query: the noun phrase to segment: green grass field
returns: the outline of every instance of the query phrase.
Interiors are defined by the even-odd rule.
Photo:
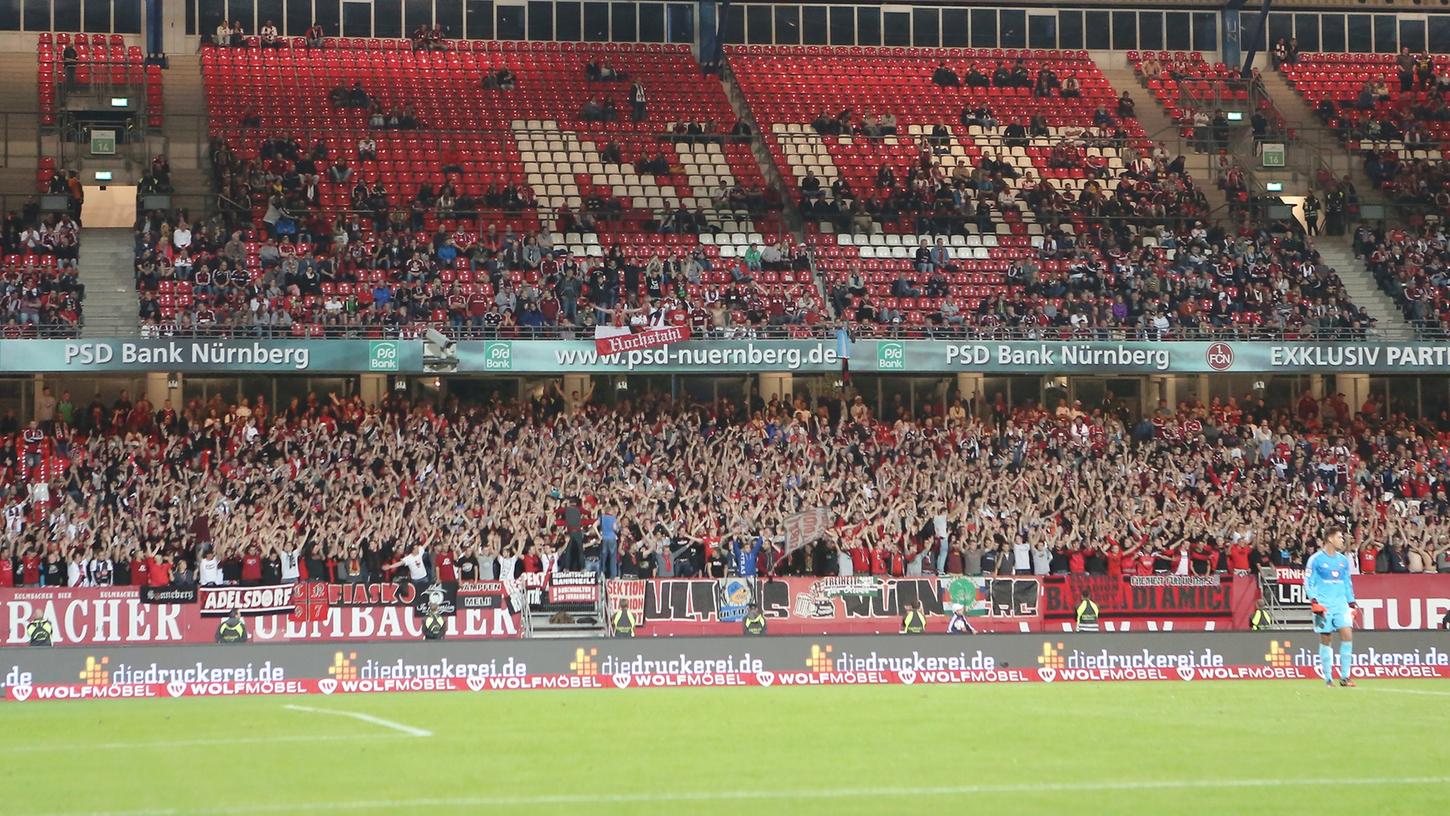
[[[511,692],[33,703],[3,706],[4,760],[10,779],[0,805],[4,814],[169,814],[446,813],[793,814],[999,813],[1292,814],[1432,814],[1450,811],[1450,681],[1367,682],[1357,689],[1324,689],[1317,682],[1260,682],[770,688]]]

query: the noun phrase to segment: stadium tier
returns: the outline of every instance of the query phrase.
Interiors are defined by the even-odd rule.
[[[23,585],[124,582],[166,585],[204,550],[208,581],[276,582],[298,578],[299,555],[311,579],[386,582],[402,574],[397,561],[424,535],[441,570],[485,579],[559,570],[598,569],[608,577],[806,575],[1219,574],[1304,564],[1324,527],[1344,517],[1360,519],[1349,544],[1359,570],[1401,573],[1450,570],[1447,424],[1394,417],[1373,398],[1357,409],[1339,395],[1271,408],[1255,397],[1159,407],[1137,421],[1122,402],[1010,408],[1002,395],[911,410],[898,398],[876,413],[860,399],[773,399],[755,412],[727,402],[699,405],[646,395],[613,409],[560,390],[523,403],[434,405],[390,396],[372,406],[356,398],[312,394],[279,407],[262,398],[155,405],[125,395],[112,402],[48,394],[56,419],[22,429],[8,416],[0,462],[7,522],[0,579]],[[790,518],[812,503],[826,509],[831,521],[810,548],[783,540]],[[629,450],[581,467],[576,452],[618,447]],[[128,470],[124,494],[108,486]],[[441,487],[470,484],[461,496]]]
[[[761,174],[718,80],[700,74],[687,48],[604,44],[449,43],[441,50],[412,49],[407,41],[338,39],[314,50],[296,42],[280,49],[207,48],[202,52],[212,131],[220,143],[212,159],[222,193],[252,205],[252,223],[224,276],[270,288],[269,269],[280,265],[283,282],[269,298],[264,332],[280,321],[293,333],[326,335],[340,326],[325,314],[334,295],[357,324],[449,323],[456,329],[530,329],[610,321],[613,308],[666,309],[705,328],[761,324],[788,311],[797,322],[821,311],[808,274],[798,275]],[[169,331],[254,329],[258,313],[214,300],[192,310],[193,288],[160,292],[154,318]],[[410,306],[401,317],[372,310],[380,301]],[[748,267],[753,274],[726,274],[730,266]]]
[[[1310,247],[1276,238],[1273,224],[1232,232],[1208,223],[1209,210],[1182,162],[1145,137],[1129,97],[1113,88],[1085,52],[969,49],[847,49],[735,47],[729,61],[778,167],[798,195],[833,308],[865,332],[1045,332],[1047,336],[1360,336],[1370,324]],[[840,82],[844,76],[871,77],[869,82]]]

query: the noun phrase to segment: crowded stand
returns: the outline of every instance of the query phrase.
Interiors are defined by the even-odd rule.
[[[529,401],[480,405],[387,397],[372,406],[355,397],[309,395],[275,407],[262,399],[154,405],[123,393],[112,403],[44,392],[38,419],[20,428],[12,413],[1,418],[4,530],[2,582],[26,585],[275,583],[319,576],[342,582],[388,579],[400,556],[423,545],[443,580],[571,568],[598,569],[610,576],[969,573],[1208,574],[1304,563],[1325,526],[1352,520],[1352,562],[1361,572],[1450,572],[1447,422],[1394,415],[1372,397],[1356,411],[1339,395],[1302,394],[1292,406],[1270,406],[1254,396],[1159,407],[1137,421],[1110,393],[1101,405],[1010,406],[1000,394],[936,403],[913,414],[896,399],[878,416],[859,396],[687,405],[656,394],[621,399],[612,407],[556,385]],[[782,540],[785,517],[813,505],[827,510],[831,526],[820,539],[787,551]]]
[[[1143,136],[1130,95],[1116,93],[1084,53],[1047,51],[767,48],[733,48],[730,62],[776,161],[794,181],[833,309],[864,333],[948,334],[958,332],[1067,336],[1195,337],[1200,336],[1363,336],[1371,321],[1346,298],[1338,278],[1286,223],[1220,228],[1181,159]],[[1218,178],[1232,198],[1246,189],[1241,169],[1230,155],[1220,153]],[[840,83],[841,75],[871,76],[872,82]]]
[[[1409,321],[1425,336],[1439,338],[1450,337],[1450,242],[1442,222],[1409,224],[1390,229],[1362,225],[1355,234],[1355,253],[1365,260],[1368,270],[1382,289],[1396,301]]]
[[[212,168],[228,217],[214,225],[187,224],[183,236],[200,235],[198,246],[178,247],[174,239],[185,213],[152,213],[138,226],[137,273],[143,322],[155,333],[358,334],[445,323],[462,333],[522,333],[635,321],[663,311],[704,331],[788,327],[820,319],[822,310],[804,249],[782,234],[778,208],[750,151],[750,128],[736,121],[717,79],[700,75],[684,47],[561,43],[453,42],[439,36],[422,41],[335,39],[283,41],[270,48],[207,45],[202,54],[213,140]],[[459,107],[455,99],[483,97],[488,105]]]
[[[1222,63],[1209,63],[1200,52],[1147,52],[1129,51],[1127,59],[1135,74],[1175,123],[1183,127],[1183,135],[1191,138],[1198,149],[1220,149],[1227,144],[1230,125],[1224,106],[1242,108],[1253,102],[1248,120],[1253,138],[1257,141],[1286,131],[1286,122],[1265,98],[1253,99],[1249,88],[1260,81],[1257,68],[1246,82],[1237,70]]]
[[[7,213],[0,234],[0,338],[74,337],[81,327],[84,287],[78,277],[79,225],[71,213],[42,213],[33,201],[20,210]],[[63,185],[75,175],[55,176]]]
[[[1303,54],[1280,65],[1286,77],[1312,107],[1321,120],[1347,141],[1349,149],[1364,155],[1366,176],[1391,200],[1408,204],[1429,205],[1441,209],[1450,204],[1450,193],[1446,192],[1442,162],[1450,111],[1443,98],[1450,87],[1450,77],[1429,53],[1412,54],[1406,47],[1397,54]]]

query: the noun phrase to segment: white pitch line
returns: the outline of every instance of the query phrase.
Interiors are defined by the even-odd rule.
[[[1417,695],[1438,696],[1450,696],[1450,691],[1434,691],[1413,689],[1393,688],[1374,686],[1365,688],[1365,690],[1379,692],[1385,692]]]
[[[1207,780],[1191,779],[1136,782],[1031,783],[921,787],[884,787],[786,790],[732,790],[723,791],[561,794],[529,796],[461,797],[245,804],[233,806],[125,811],[95,811],[54,813],[46,816],[174,816],[196,814],[204,816],[235,816],[247,814],[318,812],[369,809],[390,810],[421,807],[521,807],[555,805],[638,804],[682,802],[812,800],[950,796],[985,794],[1122,792],[1195,789],[1362,786],[1435,785],[1450,784],[1450,776],[1396,777]]]
[[[288,704],[283,706],[286,709],[300,712],[333,715],[351,718],[401,732],[416,737],[429,737],[433,735],[431,731],[411,726],[363,713]]]
[[[20,744],[0,745],[0,754],[15,753],[33,753],[39,751],[133,750],[158,749],[281,743],[290,742],[347,741],[356,740],[355,735],[282,735],[269,737],[227,738],[168,741],[115,742],[107,743],[50,743],[38,745]]]

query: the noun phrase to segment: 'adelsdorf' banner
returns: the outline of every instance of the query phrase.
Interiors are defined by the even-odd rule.
[[[849,352],[853,370],[860,372],[943,374],[966,372],[1025,374],[1310,373],[1440,374],[1450,366],[1450,343],[1430,343],[1259,341],[1117,341],[1095,340],[992,341],[857,339],[839,347],[834,339],[762,340],[738,339],[690,339],[686,330],[673,328],[619,338],[560,340],[495,339],[458,341],[446,359],[426,366],[422,340],[398,338],[358,339],[195,340],[171,339],[0,340],[0,371],[22,373],[98,373],[143,371],[269,373],[571,373],[656,373],[701,374],[775,372],[828,373],[839,371],[842,352]]]

